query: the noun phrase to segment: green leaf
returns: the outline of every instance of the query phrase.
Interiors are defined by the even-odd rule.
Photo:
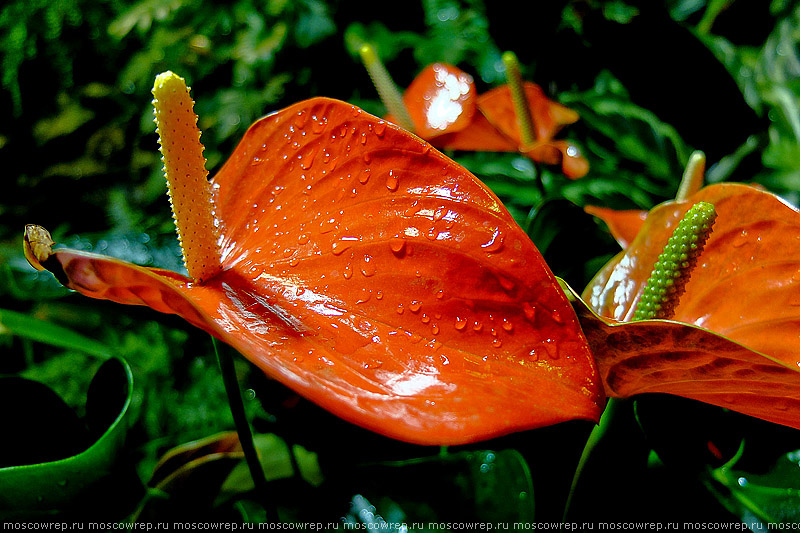
[[[97,371],[87,393],[86,422],[90,435],[97,434],[97,440],[84,451],[66,458],[42,463],[0,468],[0,519],[4,520],[44,516],[79,505],[83,507],[88,506],[87,498],[91,498],[92,491],[112,473],[126,438],[127,426],[125,419],[131,399],[133,388],[131,371],[126,362],[118,358],[112,358],[104,362]],[[56,434],[51,437],[58,440],[61,436]]]
[[[387,462],[362,466],[349,474],[355,486],[359,487],[361,496],[375,505],[375,512],[387,522],[395,522],[400,514],[406,522],[480,522],[531,523],[534,518],[533,486],[528,465],[516,450],[507,449],[499,451],[472,451],[394,462]]]
[[[27,315],[6,309],[0,309],[0,332],[3,331],[39,342],[62,348],[78,350],[98,357],[107,358],[113,356],[113,351],[107,346],[99,342],[83,336],[73,331],[46,321],[34,318]]]
[[[784,454],[768,472],[762,474],[737,470],[731,465],[725,465],[710,472],[712,479],[724,486],[728,492],[718,492],[718,497],[740,516],[744,517],[751,513],[765,522],[785,524],[800,524],[800,450]]]

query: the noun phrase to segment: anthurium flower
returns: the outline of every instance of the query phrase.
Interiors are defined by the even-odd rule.
[[[455,150],[521,152],[535,161],[547,164],[561,164],[564,174],[573,179],[581,177],[588,172],[588,163],[575,145],[568,141],[553,139],[564,126],[576,122],[579,118],[576,112],[547,98],[540,86],[530,82],[524,82],[522,86],[534,127],[532,140],[525,142],[520,128],[511,88],[507,85],[500,86],[472,99],[465,96],[460,103],[462,111],[452,125],[437,129],[432,128],[432,121],[437,122],[436,115],[430,112],[430,103],[443,98],[440,94],[445,90],[439,79],[464,80],[468,78],[471,86],[473,80],[454,66],[435,64],[425,69],[412,83],[404,95],[404,101],[414,122],[416,133],[441,148]],[[466,88],[466,82],[461,80],[462,86]],[[465,95],[472,95],[473,89]]]
[[[189,276],[78,251],[54,248],[41,227],[28,227],[26,246],[33,265],[50,270],[67,286],[87,296],[174,313],[234,347],[269,375],[342,418],[388,436],[422,445],[463,443],[573,419],[597,420],[604,402],[594,363],[572,308],[536,249],[496,197],[472,175],[415,136],[344,102],[319,97],[299,103],[255,122],[211,182],[206,181],[189,92],[181,101],[175,74],[160,75],[154,91],[166,172],[173,175],[170,192]]]
[[[608,395],[623,397],[645,392],[665,392],[699,400],[800,429],[800,249],[800,212],[776,196],[755,187],[737,184],[719,184],[706,187],[682,199],[665,203],[650,211],[628,248],[605,266],[585,290],[583,297],[589,307],[579,309],[582,325],[591,345]],[[718,219],[670,320],[650,320],[629,323],[648,276],[672,229],[691,206],[700,201],[715,205]]]
[[[371,46],[365,45],[361,51],[362,59],[389,111],[386,119],[404,127],[441,149],[476,151],[520,152],[534,160],[547,164],[561,164],[563,173],[573,179],[584,176],[588,171],[588,163],[575,145],[568,141],[554,139],[564,126],[575,122],[580,118],[576,112],[548,98],[537,84],[520,80],[515,58],[507,69],[512,72],[509,83],[478,96],[471,76],[457,67],[444,63],[435,63],[423,69],[400,98],[394,84]],[[520,123],[531,123],[528,128]]]

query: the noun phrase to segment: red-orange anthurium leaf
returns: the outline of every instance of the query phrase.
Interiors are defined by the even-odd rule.
[[[641,229],[648,214],[647,210],[617,210],[596,206],[586,206],[584,209],[587,213],[600,218],[608,227],[612,235],[623,249],[627,248],[634,239]]]
[[[679,394],[800,428],[800,412],[795,408],[800,396],[800,213],[776,196],[756,188],[737,184],[718,184],[700,190],[685,200],[664,203],[652,210],[630,246],[604,267],[584,292],[584,298],[593,311],[614,321],[629,321],[658,255],[683,214],[696,202],[704,201],[715,205],[717,220],[671,320],[614,325],[615,331],[628,331],[622,338],[636,338],[623,349],[616,349],[607,328],[582,324],[595,351],[595,356],[609,393],[623,396],[646,390]],[[699,326],[682,332],[674,322]],[[699,383],[705,380],[716,388],[703,391]],[[635,380],[625,373],[633,371],[639,373]],[[769,414],[769,409],[789,412]],[[601,340],[590,338],[599,331]],[[638,342],[643,350],[632,349]]]
[[[56,250],[40,261],[70,287],[86,295],[177,314],[233,346],[271,376],[344,419],[397,439],[424,444],[464,443],[577,418],[596,420],[602,409],[603,397],[592,358],[570,305],[535,247],[493,194],[472,175],[415,136],[343,102],[316,97],[256,121],[212,182],[222,261],[221,273],[199,283],[178,274],[75,251]]]
[[[628,397],[644,393],[669,393],[727,408],[772,422],[800,429],[800,373],[789,365],[700,327],[666,320],[649,320],[621,323],[597,315],[576,296],[575,306],[582,326],[595,356],[607,395],[611,397]]]

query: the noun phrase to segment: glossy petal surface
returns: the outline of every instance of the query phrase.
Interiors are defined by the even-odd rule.
[[[626,249],[635,238],[641,229],[648,214],[646,210],[617,210],[595,206],[586,206],[585,211],[590,214],[599,218],[607,225],[611,233],[623,249]]]
[[[445,133],[461,131],[469,125],[476,111],[477,93],[471,76],[454,66],[442,63],[435,63],[425,68],[414,80],[404,94],[403,100],[415,126],[415,131],[419,136],[429,140]]]
[[[673,321],[699,326],[711,332],[690,328],[680,333],[680,327],[664,321],[652,321],[612,326],[637,340],[618,350],[614,341],[593,339],[599,329],[583,324],[610,393],[624,396],[645,390],[667,392],[698,399],[771,420],[768,410],[773,400],[772,410],[798,412],[795,403],[800,397],[797,387],[800,382],[800,226],[800,213],[774,195],[746,185],[722,184],[705,187],[684,202],[667,202],[651,211],[638,235],[627,249],[606,266],[586,289],[584,298],[596,313],[615,320],[629,321],[651,269],[674,227],[692,204],[702,200],[714,204],[718,216],[712,233],[673,316]],[[621,375],[633,369],[644,374],[636,378],[637,384],[620,387],[619,383],[632,383],[632,378]],[[714,381],[714,390],[697,386],[705,380]],[[794,419],[790,425],[800,428],[800,422]],[[724,336],[727,340],[714,336],[710,332]],[[634,348],[642,345],[642,355]]]
[[[89,296],[149,306],[161,312],[176,313],[235,347],[269,375],[345,419],[397,439],[426,444],[463,443],[576,418],[597,419],[604,403],[592,359],[574,313],[537,250],[492,193],[466,171],[417,138],[344,102],[320,98],[298,104],[256,122],[212,182],[220,224],[223,272],[198,285],[183,276],[75,251],[58,250],[43,264],[73,288]]]

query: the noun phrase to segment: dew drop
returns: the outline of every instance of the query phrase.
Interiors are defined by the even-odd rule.
[[[352,265],[348,263],[344,268],[343,273],[343,275],[345,279],[349,279],[352,277],[353,273]]]
[[[409,309],[413,312],[415,313],[419,311],[421,307],[422,304],[423,303],[417,300],[413,300],[409,305]]]
[[[499,281],[503,289],[508,292],[512,291],[515,287],[515,282],[510,279],[507,278],[502,276],[498,276]]]
[[[481,245],[485,252],[490,253],[497,253],[502,249],[504,236],[498,227],[493,233],[491,238],[485,243]]]
[[[394,175],[394,171],[389,171],[389,175],[387,176],[386,183],[386,187],[388,190],[393,192],[397,190],[399,186],[399,181],[398,177]]]
[[[436,324],[432,324],[431,328],[433,335],[437,335],[439,333],[440,329],[438,325]]]
[[[552,318],[555,322],[559,324],[564,324],[563,319],[561,315],[557,310],[552,310],[551,313]]]
[[[361,173],[359,174],[358,179],[361,184],[365,184],[369,181],[370,175],[370,169],[363,169]]]
[[[499,338],[495,338],[492,342],[492,346],[496,348],[498,348],[502,346],[502,342]]]
[[[319,134],[323,132],[327,125],[328,121],[327,117],[323,117],[318,119],[315,114],[312,118],[312,130],[315,134]]]
[[[372,295],[372,291],[368,289],[363,289],[361,295],[357,301],[356,300],[356,304],[359,304],[366,303],[370,300]]]
[[[406,243],[405,239],[397,235],[390,239],[389,244],[391,250],[394,254],[399,255],[403,253],[405,249]]]
[[[502,329],[508,332],[512,332],[514,327],[512,323],[506,319],[504,317],[502,324]]]
[[[436,294],[436,298],[438,299],[442,299],[444,296],[444,292],[443,290],[439,290]]]
[[[401,315],[404,313],[405,309],[403,304],[402,303],[397,305],[399,306],[396,308],[396,312]]]
[[[324,234],[330,232],[334,230],[336,226],[336,218],[330,217],[332,218],[323,219],[320,224],[320,233]]]
[[[463,331],[466,328],[467,324],[467,320],[463,318],[459,317],[456,317],[454,325],[455,329],[459,331]]]
[[[368,165],[371,163],[372,157],[371,153],[369,152],[365,152],[363,155],[363,159],[364,163]]]
[[[361,266],[361,272],[365,277],[369,277],[373,276],[376,272],[376,268],[374,262],[371,262],[373,258],[369,255],[365,255],[363,259],[363,263]]]
[[[307,112],[304,108],[303,110],[298,111],[293,121],[294,125],[299,129],[303,129],[308,119]]]
[[[346,250],[350,248],[358,241],[358,237],[343,237],[338,241],[332,243],[332,253],[337,256],[342,254]]]
[[[479,321],[476,320],[473,324],[473,330],[477,332],[480,332],[483,328],[483,324]]]
[[[523,311],[527,319],[532,322],[535,322],[536,311],[534,306],[528,302],[523,302]]]
[[[304,233],[298,236],[298,244],[303,245],[308,243],[309,241],[309,235]]]
[[[299,264],[300,260],[299,256],[293,256],[290,260],[289,264],[291,268],[292,267],[296,267]]]
[[[375,295],[376,299],[378,300],[382,300],[383,298],[383,292],[379,290],[378,290]]]
[[[386,128],[386,122],[382,120],[378,122],[377,122],[374,127],[374,132],[380,139],[384,136]]]
[[[431,320],[431,318],[425,313],[423,313],[421,317],[421,321],[426,324],[430,322]]]
[[[748,230],[742,230],[734,239],[732,243],[733,247],[739,248],[745,245],[748,241]]]

